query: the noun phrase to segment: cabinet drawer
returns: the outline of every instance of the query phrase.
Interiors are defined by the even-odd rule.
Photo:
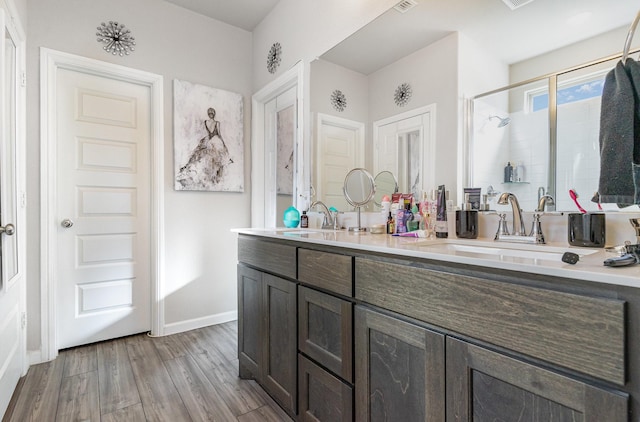
[[[306,422],[351,422],[353,418],[353,388],[346,384],[317,365],[302,355],[298,355],[299,373],[299,407],[300,411],[299,420]]]
[[[352,262],[353,258],[349,256],[325,252],[309,250],[300,248],[298,252],[298,277],[299,281],[349,297],[353,296],[352,269]]]
[[[352,382],[353,375],[352,362],[352,322],[353,306],[350,302],[298,285],[298,349],[348,382]]]
[[[238,259],[239,261],[272,273],[292,278],[296,278],[296,247],[257,239],[245,236],[239,236],[238,241]]]
[[[625,384],[625,302],[620,300],[591,297],[455,274],[365,259],[355,259],[355,291],[357,299],[487,342],[621,385]]]

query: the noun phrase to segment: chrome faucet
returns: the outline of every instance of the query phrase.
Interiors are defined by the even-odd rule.
[[[556,205],[552,196],[547,194],[543,195],[539,196],[538,206],[536,210],[536,212],[544,212],[546,204],[547,205]]]
[[[321,201],[318,200],[311,203],[308,209],[311,209],[318,205],[322,207],[322,211],[324,215],[322,226],[322,229],[336,229],[337,217],[332,215],[327,206]]]
[[[500,195],[497,203],[501,205],[511,204],[513,212],[513,233],[509,233],[506,227],[506,218],[505,214],[499,214],[500,218],[498,228],[494,240],[499,241],[544,244],[545,240],[541,229],[540,218],[541,214],[547,204],[553,204],[553,198],[548,195],[542,195],[539,199],[538,208],[535,210],[534,219],[531,231],[528,235],[526,234],[521,210],[517,199],[515,195],[508,192],[506,192]]]
[[[512,235],[517,236],[525,236],[525,230],[524,223],[522,219],[522,215],[518,200],[514,194],[507,192],[503,192],[500,196],[497,203],[501,205],[511,204],[513,213],[513,226]]]

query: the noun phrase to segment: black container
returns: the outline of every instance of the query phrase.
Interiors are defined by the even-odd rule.
[[[601,248],[605,246],[606,231],[605,230],[605,213],[570,213],[568,216],[568,243],[573,246],[588,247],[596,247]]]
[[[456,236],[459,238],[476,239],[478,235],[478,211],[474,210],[456,210]]]

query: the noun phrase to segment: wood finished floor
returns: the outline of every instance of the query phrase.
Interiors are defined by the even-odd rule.
[[[232,322],[164,337],[152,338],[143,334],[61,351],[54,361],[32,366],[21,380],[2,422],[49,421],[135,422],[140,421],[222,421],[255,422],[292,421],[255,382],[238,379],[237,341],[237,322]]]

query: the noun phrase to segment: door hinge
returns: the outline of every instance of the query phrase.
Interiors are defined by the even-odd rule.
[[[27,72],[23,71],[20,78],[21,80],[21,85],[22,87],[26,87],[26,73]]]
[[[25,329],[27,322],[27,317],[26,312],[22,312],[21,319],[21,328],[24,329]]]

